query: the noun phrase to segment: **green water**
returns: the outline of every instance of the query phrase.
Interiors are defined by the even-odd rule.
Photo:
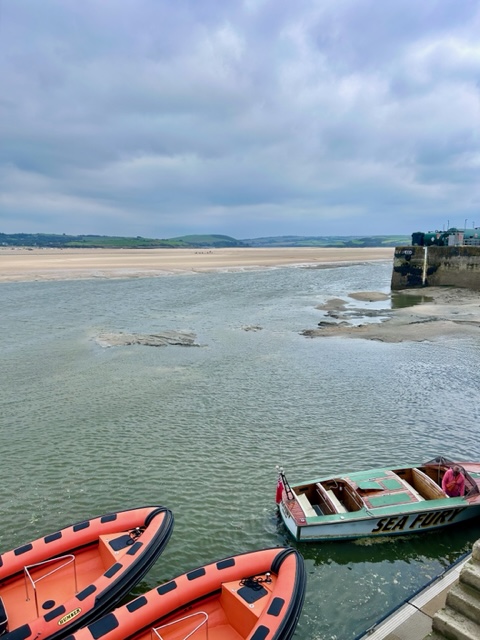
[[[418,305],[424,303],[432,302],[434,300],[432,298],[425,295],[406,294],[401,292],[392,292],[391,297],[391,308],[394,309],[406,308]]]
[[[189,569],[241,551],[290,543],[274,505],[277,464],[282,465],[291,480],[337,472],[429,459],[437,455],[478,460],[480,347],[471,341],[451,339],[438,343],[389,344],[337,338],[307,340],[299,332],[316,326],[321,317],[318,304],[354,291],[388,291],[392,265],[381,263],[322,270],[293,268],[142,279],[0,284],[2,377],[0,404],[3,491],[0,548],[6,550],[84,518],[136,505],[161,504],[174,511],[175,529],[165,552],[134,593],[138,593]],[[308,594],[295,639],[352,639],[471,547],[480,534],[477,523],[459,529],[386,541],[297,545],[307,561]],[[105,331],[147,334],[168,330],[194,332],[199,347],[102,347],[96,338]]]

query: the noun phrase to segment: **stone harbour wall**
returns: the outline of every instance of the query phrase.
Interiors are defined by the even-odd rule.
[[[433,286],[437,287],[444,286],[450,286],[480,290],[480,246],[453,246],[449,247],[431,246],[427,247],[419,246],[408,246],[395,248],[391,286],[392,290]]]
[[[464,565],[461,571],[458,583],[449,590],[446,600],[446,605],[434,615],[432,622],[432,632],[423,640],[479,640],[480,636],[480,540],[474,543],[471,559]]]

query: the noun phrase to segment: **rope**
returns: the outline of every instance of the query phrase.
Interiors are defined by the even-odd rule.
[[[270,583],[271,581],[270,575],[268,572],[265,577],[265,578],[254,576],[244,578],[240,581],[240,585],[247,587],[255,591],[262,589],[262,583]]]
[[[135,539],[139,538],[145,529],[144,527],[137,527],[130,531],[129,532],[130,539],[127,544],[132,544],[137,540]]]

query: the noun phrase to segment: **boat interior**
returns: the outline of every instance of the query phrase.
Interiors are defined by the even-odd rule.
[[[359,472],[348,475],[343,478],[336,478],[300,486],[294,488],[295,496],[303,511],[307,517],[339,514],[358,511],[363,508],[372,508],[448,498],[441,485],[443,476],[450,465],[433,465],[427,464],[423,466],[402,468],[391,470],[382,470]],[[466,494],[477,489],[475,481],[465,471]]]
[[[0,591],[0,602],[3,606],[8,623],[8,628],[12,630],[27,622],[31,622],[68,600],[95,581],[119,559],[130,547],[124,545],[129,535],[116,533],[118,534],[102,535],[96,543],[84,547],[73,554],[67,554],[24,567],[23,572],[3,581]]]
[[[257,578],[262,582],[255,582],[255,578],[249,578],[247,582],[238,580],[222,584],[221,590],[210,597],[190,606],[187,611],[165,620],[135,637],[135,640],[184,640],[188,638],[202,640],[242,640],[250,635],[262,614],[271,600],[273,592],[275,588],[276,576],[272,575],[267,578],[263,575]]]

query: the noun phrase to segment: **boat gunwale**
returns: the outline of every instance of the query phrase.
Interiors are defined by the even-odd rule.
[[[452,500],[464,500],[460,497],[439,500],[429,501],[430,502],[442,502],[442,505],[435,504],[430,506],[430,508],[419,508],[419,506],[428,503],[427,501],[382,507],[376,507],[372,509],[366,507],[358,511],[317,516],[304,516],[307,523],[303,523],[297,526],[304,527],[310,525],[327,525],[339,522],[343,523],[346,521],[350,522],[375,520],[377,517],[384,517],[404,514],[407,515],[415,515],[417,511],[421,513],[438,511],[442,511],[448,505],[459,509],[463,509],[468,506],[463,502],[457,502],[452,505]],[[399,510],[398,506],[405,507],[410,507],[407,513],[406,509]],[[356,514],[362,514],[361,518]],[[291,518],[296,521],[295,516]],[[367,513],[372,511],[376,513]]]

